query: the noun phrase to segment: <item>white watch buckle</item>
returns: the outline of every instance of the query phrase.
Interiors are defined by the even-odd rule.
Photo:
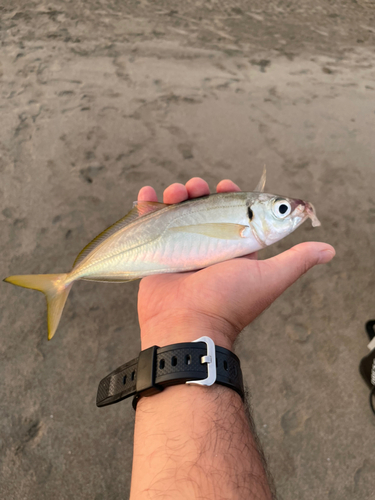
[[[186,384],[193,384],[205,386],[209,386],[213,385],[216,381],[217,372],[216,367],[216,358],[215,343],[210,337],[204,336],[193,341],[194,342],[204,342],[207,347],[207,355],[201,357],[201,364],[207,363],[207,370],[208,374],[207,378],[199,380],[187,381]]]

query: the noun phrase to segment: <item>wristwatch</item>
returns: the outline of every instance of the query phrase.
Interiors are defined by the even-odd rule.
[[[180,384],[192,384],[204,386],[210,386],[217,383],[233,389],[244,399],[244,391],[242,373],[238,357],[228,349],[215,345],[210,337],[204,336],[192,342],[175,344],[163,347],[153,346],[140,352],[139,357],[125,363],[101,380],[98,389],[96,403],[98,407],[110,405],[134,395],[133,406],[135,410],[138,400],[142,397],[148,397],[160,392],[169,386]]]

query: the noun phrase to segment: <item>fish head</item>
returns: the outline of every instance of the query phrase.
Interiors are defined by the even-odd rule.
[[[321,226],[316,214],[314,206],[310,203],[299,199],[295,199],[271,194],[261,193],[254,199],[248,199],[248,205],[252,212],[251,227],[254,235],[262,246],[268,246],[291,233],[307,219],[310,218],[314,227]]]

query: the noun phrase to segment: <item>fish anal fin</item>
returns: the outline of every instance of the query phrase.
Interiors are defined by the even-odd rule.
[[[137,280],[141,278],[138,277],[127,279],[119,277],[118,278],[114,277],[92,278],[85,278],[87,277],[80,279],[83,281],[105,282],[108,283],[124,283]]]
[[[76,258],[73,265],[73,269],[79,265],[87,256],[89,254],[105,240],[113,234],[142,217],[149,214],[166,208],[168,205],[156,202],[152,202],[140,201],[131,209],[129,213],[109,227],[97,236],[87,245],[83,248]]]
[[[263,169],[262,175],[254,191],[255,192],[263,192],[265,187],[266,181],[266,166],[264,166]]]
[[[238,224],[230,223],[204,223],[206,224],[189,225],[169,228],[169,231],[200,234],[206,236],[213,238],[228,240],[236,240],[247,237],[249,228],[248,226]]]

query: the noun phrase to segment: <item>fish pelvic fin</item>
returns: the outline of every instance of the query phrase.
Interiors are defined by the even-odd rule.
[[[47,302],[48,336],[48,340],[51,340],[55,333],[59,323],[65,303],[73,283],[66,284],[67,274],[43,274],[41,275],[16,275],[8,277],[4,281],[15,285],[40,291],[45,295]]]

